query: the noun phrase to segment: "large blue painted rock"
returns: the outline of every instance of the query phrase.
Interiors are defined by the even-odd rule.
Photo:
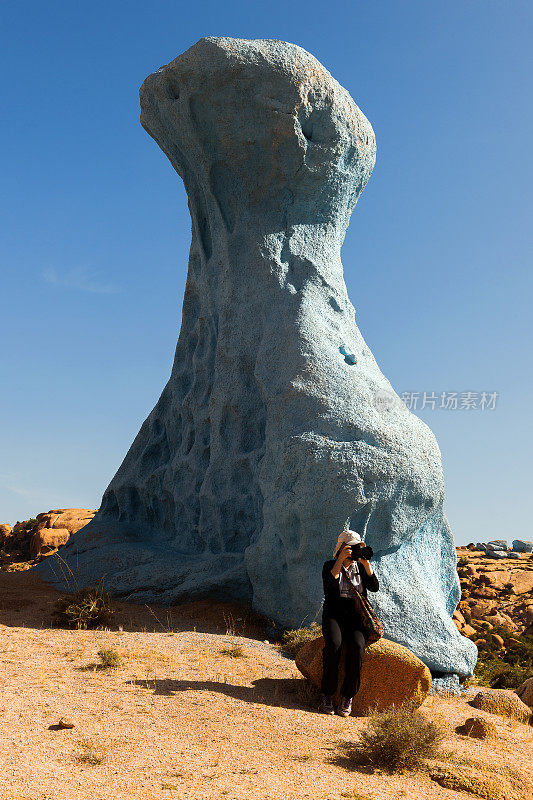
[[[252,600],[255,609],[290,627],[312,622],[322,598],[321,567],[346,523],[359,532],[375,550],[374,566],[382,588],[372,597],[388,638],[402,644],[438,673],[471,675],[476,659],[476,645],[459,634],[451,616],[460,598],[454,541],[443,513],[444,486],[440,452],[433,433],[402,403],[381,371],[357,327],[344,281],[340,252],[351,214],[374,166],[376,147],[371,125],[349,95],[311,54],[296,46],[275,40],[244,40],[209,37],[146,79],[141,89],[141,123],[161,148],[185,183],[192,220],[192,240],[180,333],[170,378],[104,494],[98,514],[60,553],[82,586],[105,574],[104,586],[116,596],[167,603],[202,595]],[[61,587],[63,564],[51,558],[36,569]]]
[[[512,544],[513,550],[517,552],[528,553],[533,553],[533,542],[521,540],[513,540]]]

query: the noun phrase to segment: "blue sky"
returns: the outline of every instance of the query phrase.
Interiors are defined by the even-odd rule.
[[[524,0],[448,0],[444,3],[394,0],[307,2],[120,2],[113,0],[31,2],[4,0],[0,12],[3,107],[0,148],[3,157],[1,205],[2,331],[0,338],[0,521],[13,523],[54,507],[98,507],[104,491],[168,379],[179,329],[191,227],[183,185],[163,155],[139,124],[138,89],[145,77],[206,35],[284,39],[312,52],[350,93],[373,125],[378,147],[376,167],[354,213],[342,253],[346,281],[362,333],[396,392],[498,392],[495,409],[416,410],[438,436],[446,482],[446,510],[458,544],[494,538],[533,538],[528,510],[532,473],[531,275],[532,5]]]

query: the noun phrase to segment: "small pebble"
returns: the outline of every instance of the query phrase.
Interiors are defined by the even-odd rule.
[[[59,728],[66,729],[71,729],[75,727],[75,724],[69,719],[65,718],[61,718],[57,724]]]

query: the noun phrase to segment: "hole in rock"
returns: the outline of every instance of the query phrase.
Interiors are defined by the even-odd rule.
[[[355,365],[357,362],[355,355],[349,351],[345,345],[343,345],[339,347],[339,351],[344,357],[344,362],[350,365]]]
[[[174,100],[178,100],[180,97],[180,87],[178,83],[175,79],[171,79],[168,84],[168,89],[169,97]]]

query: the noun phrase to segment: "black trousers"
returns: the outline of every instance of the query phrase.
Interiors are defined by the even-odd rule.
[[[364,651],[366,646],[366,640],[360,617],[353,607],[353,602],[348,601],[345,603],[341,602],[338,608],[330,609],[324,608],[322,620],[322,630],[325,642],[323,653],[323,673],[321,691],[327,695],[334,695],[337,689],[338,681],[338,674],[342,644],[345,643],[346,653],[346,667],[345,676],[341,689],[341,694],[345,697],[351,698],[358,692],[360,685],[360,675]]]

